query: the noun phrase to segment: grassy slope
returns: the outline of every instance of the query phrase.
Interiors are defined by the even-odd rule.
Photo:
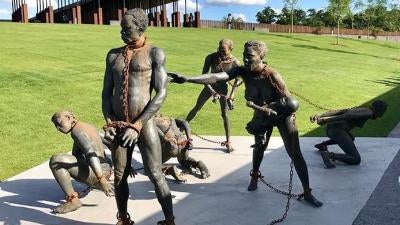
[[[70,149],[71,139],[57,132],[50,123],[50,117],[55,111],[64,108],[73,110],[80,119],[94,124],[100,128],[103,124],[100,95],[102,87],[105,55],[109,49],[121,45],[118,27],[85,25],[74,26],[69,25],[19,24],[0,23],[0,110],[1,116],[0,143],[2,147],[0,157],[0,180],[38,164],[49,158],[54,152],[64,152]],[[245,41],[252,39],[264,40],[269,46],[268,63],[282,74],[289,87],[316,102],[331,108],[339,108],[362,104],[380,96],[390,102],[390,112],[378,123],[370,123],[365,129],[357,131],[357,135],[370,136],[385,136],[398,121],[400,106],[398,99],[400,78],[400,44],[372,41],[342,40],[343,46],[334,46],[334,37],[311,36],[307,35],[268,34],[252,32],[209,29],[174,29],[150,28],[148,34],[150,42],[164,49],[167,55],[167,70],[189,74],[198,74],[201,70],[204,57],[217,48],[218,41],[222,38],[231,38],[236,45],[234,55],[241,59],[242,46]],[[162,114],[183,118],[194,104],[198,94],[202,87],[198,85],[179,85],[171,84],[169,88],[168,97],[162,110]],[[219,115],[219,105],[208,102],[192,123],[193,130],[199,133],[217,135],[223,135],[222,122]],[[232,130],[233,135],[248,135],[243,128],[251,116],[251,111],[244,106],[242,86],[236,97],[236,109],[231,112]],[[302,135],[320,135],[324,132],[308,122],[308,116],[321,111],[301,101],[301,108],[296,118]]]

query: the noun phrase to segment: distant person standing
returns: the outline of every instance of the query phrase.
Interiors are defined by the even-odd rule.
[[[231,31],[232,27],[233,18],[230,12],[227,17],[227,27],[229,31],[230,29]]]
[[[193,13],[190,13],[189,16],[189,27],[194,27],[194,18]]]

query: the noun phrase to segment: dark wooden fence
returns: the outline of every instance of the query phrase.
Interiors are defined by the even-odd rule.
[[[270,32],[280,32],[284,33],[286,32],[290,32],[291,28],[291,25],[268,24],[250,23],[244,23],[234,22],[232,25],[232,29],[245,30],[250,30]],[[335,28],[321,27],[301,26],[293,26],[293,33],[301,33],[324,34],[337,34],[337,29]],[[214,28],[227,29],[227,23],[222,21],[201,20],[201,28]],[[338,30],[341,35],[368,35],[368,30],[350,29],[343,29]],[[380,36],[400,36],[400,32],[392,32],[380,31],[373,34],[371,30],[369,35]]]

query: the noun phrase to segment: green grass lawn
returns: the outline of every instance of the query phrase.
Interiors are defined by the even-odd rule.
[[[94,124],[100,128],[104,123],[101,111],[101,95],[105,58],[109,49],[122,45],[118,26],[21,24],[15,23],[0,23],[0,106],[1,118],[0,141],[1,145],[0,164],[0,181],[47,160],[54,152],[65,152],[70,150],[72,142],[70,138],[56,131],[50,121],[51,114],[60,109],[70,109],[82,120]],[[269,48],[268,63],[282,74],[289,88],[328,108],[338,108],[349,107],[366,103],[378,98],[388,101],[391,107],[383,119],[367,124],[364,129],[355,131],[357,135],[368,136],[386,136],[399,120],[400,106],[399,100],[400,68],[400,45],[396,43],[347,39],[341,40],[342,46],[335,46],[335,37],[297,34],[293,35],[273,33],[264,33],[210,29],[197,29],[149,28],[147,35],[151,43],[165,50],[167,57],[167,70],[189,74],[199,74],[206,55],[216,50],[218,41],[223,38],[231,38],[235,44],[234,55],[241,59],[244,41],[258,39],[266,42]],[[162,109],[162,114],[180,118],[184,118],[195,102],[202,86],[190,84],[181,85],[170,84],[168,88],[168,97]],[[223,135],[223,128],[218,106],[210,101],[191,123],[193,130],[198,133],[213,135]],[[244,129],[251,116],[251,110],[245,107],[242,86],[236,96],[236,109],[231,111],[232,135],[248,135]],[[324,135],[323,130],[308,122],[309,115],[323,112],[300,100],[301,106],[297,115],[297,124],[302,135],[315,136]]]

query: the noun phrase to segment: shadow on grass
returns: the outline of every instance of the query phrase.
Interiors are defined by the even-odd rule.
[[[400,78],[397,77],[395,80],[379,80],[373,82],[380,83],[387,85],[388,82],[392,86],[396,86],[396,87],[387,92],[368,101],[362,104],[364,106],[371,105],[372,102],[379,99],[388,102],[388,108],[385,114],[382,118],[379,118],[375,121],[367,121],[367,122],[362,129],[355,128],[353,133],[357,138],[357,136],[370,137],[386,137],[395,126],[399,123],[400,119],[400,104],[399,100],[400,92]],[[309,132],[304,134],[303,136],[326,136],[325,126],[319,126],[319,127]],[[352,105],[348,107],[353,107]]]
[[[396,72],[394,72],[395,75],[388,78],[377,80],[365,80],[368,81],[376,83],[381,84],[382,84],[386,86],[390,86],[395,87],[400,86],[400,71]]]
[[[299,48],[304,48],[308,49],[324,51],[340,53],[349,54],[366,56],[371,57],[385,59],[387,59],[400,62],[400,58],[384,57],[368,54],[363,53],[359,53],[350,51],[336,49],[324,48],[314,46],[310,45],[302,45],[294,44],[291,46]]]
[[[374,45],[386,48],[395,49],[400,49],[400,47],[395,45],[393,42],[393,44],[383,43],[372,40],[361,40],[350,38],[343,38],[347,40],[345,41],[351,41],[359,43]]]
[[[295,36],[290,35],[276,34],[268,33],[268,35],[273,36],[284,38],[292,40],[295,40],[307,42],[311,42],[311,40],[302,38]],[[263,35],[261,32],[260,35]]]

